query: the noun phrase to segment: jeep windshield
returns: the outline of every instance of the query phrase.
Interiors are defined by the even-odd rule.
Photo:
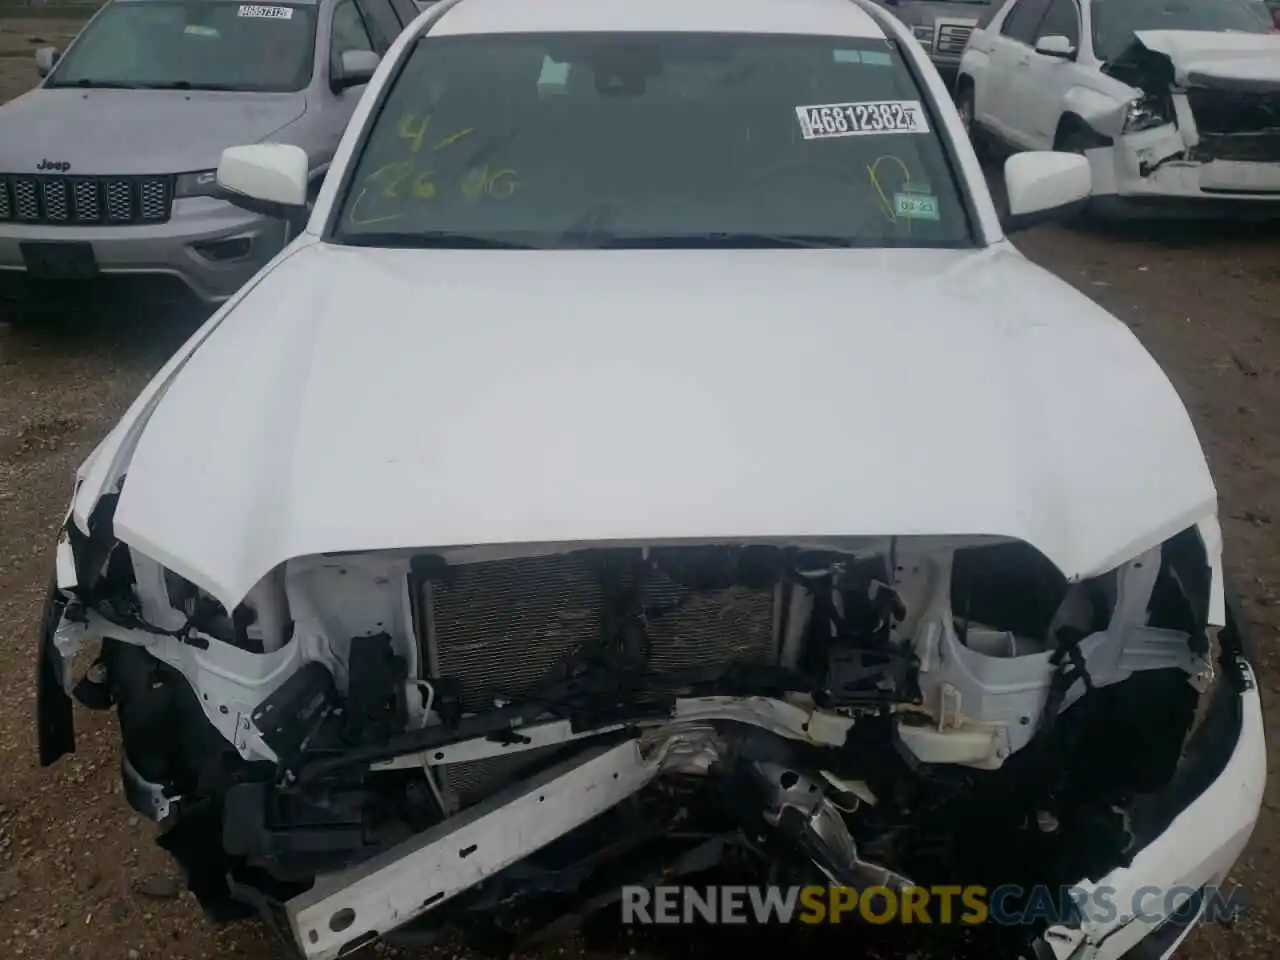
[[[1270,32],[1270,28],[1244,0],[1094,0],[1092,7],[1092,35],[1095,55],[1104,62],[1113,62],[1133,43],[1135,32],[1163,30],[1262,33]]]
[[[931,104],[894,45],[883,39],[717,34],[548,34],[421,38],[375,111],[330,227],[330,240],[357,245],[580,248],[746,246],[811,247],[954,247],[974,244],[969,215]]]
[[[117,0],[95,17],[62,58],[46,86],[56,87],[194,89],[276,92],[297,91],[309,84],[313,67],[316,19],[314,3],[252,4],[213,0]]]

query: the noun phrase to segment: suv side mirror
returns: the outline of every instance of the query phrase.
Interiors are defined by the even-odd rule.
[[[60,52],[56,47],[46,46],[37,49],[34,54],[38,73],[41,78],[48,76],[60,58]]]
[[[380,62],[380,55],[373,51],[361,50],[345,50],[340,56],[339,63],[335,66],[331,81],[331,86],[335,93],[349,88],[366,84],[371,80]]]
[[[1006,160],[1004,172],[1008,196],[1009,212],[1001,225],[1006,233],[1018,232],[1044,223],[1065,219],[1082,209],[1092,190],[1091,169],[1087,158],[1079,154],[1053,151],[1031,151],[1013,155]]]
[[[1074,46],[1067,37],[1060,35],[1047,35],[1039,38],[1035,46],[1035,52],[1041,55],[1059,59],[1069,60],[1074,58],[1076,51]]]
[[[223,151],[216,173],[216,196],[246,210],[265,216],[285,220],[296,230],[303,226],[308,216],[309,161],[306,152],[298,146],[283,144],[256,144],[228,148]]]

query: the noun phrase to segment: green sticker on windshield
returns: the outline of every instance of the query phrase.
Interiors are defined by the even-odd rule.
[[[220,38],[220,33],[216,28],[195,24],[189,24],[184,29],[184,33],[187,35],[215,39]]]
[[[894,209],[895,217],[906,219],[916,219],[938,221],[940,217],[938,202],[936,196],[918,193],[897,193],[894,197]]]
[[[537,82],[539,89],[546,87],[566,87],[571,64],[567,62],[557,62],[544,55],[541,70]]]
[[[891,61],[889,55],[883,52],[852,49],[833,49],[833,58],[836,63],[860,63],[865,65],[882,66],[891,66]]]

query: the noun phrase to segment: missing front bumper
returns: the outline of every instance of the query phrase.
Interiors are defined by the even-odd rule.
[[[351,870],[319,880],[312,889],[288,902],[286,911],[295,939],[307,960],[333,960],[414,919],[493,874],[534,853],[639,791],[660,772],[661,761],[643,756],[638,741],[630,740],[611,747],[598,747],[475,806]]]
[[[516,862],[526,858],[640,791],[663,771],[667,757],[661,740],[648,752],[634,739],[611,746],[597,747],[460,814],[352,870],[320,879],[314,888],[288,902],[286,911],[292,932],[306,960],[334,960],[417,918]],[[1156,900],[1185,915],[1179,921],[1149,912],[1139,918],[1125,915],[1124,905],[1142,901],[1144,888],[1186,888],[1188,898],[1221,884],[1248,841],[1258,817],[1266,775],[1265,737],[1257,683],[1246,658],[1238,657],[1231,675],[1222,678],[1209,712],[1174,782],[1134,807],[1135,829],[1141,849],[1127,867],[1117,868],[1094,884],[1084,880],[1075,886],[1088,895],[1078,925],[1050,927],[1041,938],[1039,955],[1057,960],[1117,960],[1122,956],[1168,957],[1190,929],[1186,909],[1161,897]]]
[[[682,739],[705,757],[717,754],[715,738],[708,736],[710,720],[744,720],[711,697],[676,709],[670,726],[650,731],[658,737],[590,749],[565,764],[453,818],[348,871],[321,877],[314,887],[286,904],[291,933],[307,960],[334,959],[411,922],[518,861],[523,860],[640,791],[668,767],[667,742]],[[1174,781],[1135,810],[1140,851],[1130,865],[1099,880],[1098,887],[1112,887],[1112,901],[1123,902],[1145,884],[1199,888],[1219,883],[1246,844],[1257,818],[1265,776],[1265,753],[1257,685],[1244,651],[1227,660],[1207,717]],[[1087,913],[1077,926],[1051,929],[1043,943],[1053,957],[1090,960],[1123,956],[1137,944],[1159,943],[1153,920],[1131,921]],[[46,729],[56,734],[60,696],[66,698],[54,636],[60,610],[57,594],[51,594],[41,635],[41,742],[44,755]],[[833,747],[846,743],[849,720],[832,730],[813,724],[823,713],[790,718],[787,711],[804,712],[768,699],[759,701],[752,725],[783,733],[804,730],[806,739]],[[436,761],[476,759],[475,749],[503,752],[504,744],[474,741],[434,751]],[[1223,647],[1239,651],[1239,642],[1227,644],[1236,622],[1230,618]],[[730,698],[738,712],[753,705],[739,698]],[[69,719],[69,699],[62,701]],[[51,735],[51,750],[60,743]]]

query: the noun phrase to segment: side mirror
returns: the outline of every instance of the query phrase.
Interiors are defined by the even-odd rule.
[[[239,207],[261,215],[285,220],[298,229],[308,216],[307,200],[309,165],[306,152],[298,146],[282,144],[256,144],[228,148],[222,153],[216,174],[217,196]]]
[[[345,89],[366,84],[371,80],[380,62],[380,56],[376,52],[363,50],[343,50],[332,78],[332,87],[335,93]]]
[[[46,46],[37,49],[34,54],[38,73],[41,78],[48,76],[60,58],[60,52],[56,47]]]
[[[1008,197],[1009,212],[1002,225],[1005,233],[1013,233],[1045,223],[1068,218],[1082,209],[1092,190],[1091,169],[1087,158],[1079,154],[1049,151],[1032,151],[1013,155],[1006,160],[1004,173]]]
[[[1074,58],[1076,51],[1074,46],[1067,37],[1060,35],[1047,35],[1039,38],[1035,46],[1035,53],[1058,59],[1069,60]]]

